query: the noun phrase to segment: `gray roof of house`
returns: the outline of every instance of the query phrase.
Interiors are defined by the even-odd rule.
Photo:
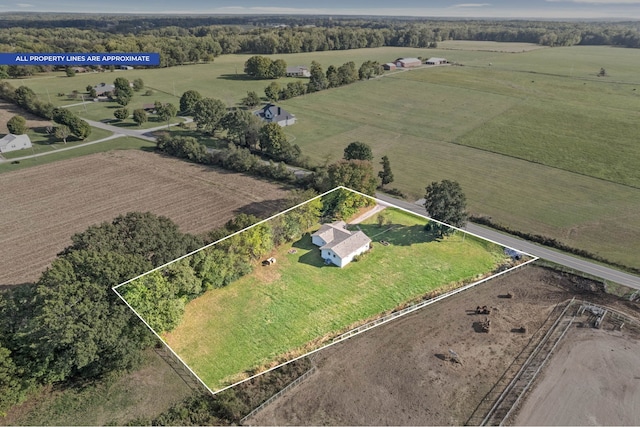
[[[343,238],[336,239],[329,243],[321,247],[321,249],[330,249],[341,258],[343,258],[347,256],[371,242],[371,240],[363,231],[358,231]]]
[[[97,94],[114,91],[116,87],[112,84],[101,83],[98,85],[94,86],[94,90],[95,89]]]
[[[329,224],[323,224],[318,231],[314,232],[311,236],[318,236],[328,243],[333,241],[340,236],[344,236],[343,239],[351,235],[351,232],[345,229],[346,223],[343,221],[339,221]]]
[[[273,104],[267,104],[261,109],[256,111],[254,114],[264,120],[272,122],[278,122],[296,117],[294,115],[288,112],[282,108]]]

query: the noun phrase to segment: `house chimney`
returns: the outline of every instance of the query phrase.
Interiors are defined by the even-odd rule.
[[[278,115],[282,114],[281,113],[281,109],[282,108],[278,107]]]

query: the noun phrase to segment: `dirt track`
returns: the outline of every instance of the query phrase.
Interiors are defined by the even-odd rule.
[[[570,293],[552,284],[562,279],[553,272],[535,267],[529,267],[503,278],[499,278],[356,337],[318,353],[314,361],[319,369],[300,385],[251,419],[249,423],[260,425],[461,425],[467,421],[483,397],[524,347],[534,331],[539,328],[556,304],[569,298]],[[472,314],[476,306],[485,304],[498,309],[491,314],[492,326],[490,334],[475,332],[474,323],[485,317]],[[445,359],[449,349],[455,350],[464,361],[462,366]],[[522,326],[527,328],[527,334],[513,333],[511,329]],[[509,291],[515,294],[514,299],[498,298]]]
[[[237,213],[242,212],[261,215],[279,210],[287,189],[280,186],[243,175],[210,168],[142,151],[113,151],[62,161],[2,174],[2,185],[0,189],[0,257],[2,264],[0,271],[0,287],[34,281],[62,249],[71,243],[70,237],[91,225],[114,219],[118,215],[133,211],[149,211],[172,218],[184,232],[199,233],[205,232],[223,224]]]
[[[572,328],[564,339],[516,417],[514,425],[637,425],[640,419],[640,339],[626,332],[602,330],[587,328]]]

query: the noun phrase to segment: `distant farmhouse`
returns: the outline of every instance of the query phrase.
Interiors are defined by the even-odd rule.
[[[421,65],[422,65],[422,61],[420,59],[416,58],[400,58],[396,59],[395,64],[397,68],[410,68],[417,67]]]
[[[427,65],[441,65],[446,64],[448,63],[447,59],[434,57],[435,58],[429,58],[426,62]]]
[[[0,140],[0,153],[5,153],[33,147],[28,135],[25,134],[21,135],[8,134]]]
[[[320,248],[322,258],[328,263],[332,263],[342,268],[354,259],[358,255],[362,254],[370,249],[371,239],[366,234],[361,231],[353,233],[345,228],[347,224],[343,221],[336,222],[322,225],[319,230],[312,234],[312,243]]]
[[[293,125],[296,121],[295,116],[282,108],[273,104],[267,104],[261,109],[253,113],[264,121],[270,123],[276,123],[283,127],[286,126]]]
[[[306,66],[302,66],[298,65],[300,66],[288,67],[287,66],[286,73],[287,77],[310,77],[310,73],[307,67]]]
[[[105,96],[110,94],[114,92],[115,91],[115,87],[113,84],[101,83],[93,87],[95,91],[97,96]]]

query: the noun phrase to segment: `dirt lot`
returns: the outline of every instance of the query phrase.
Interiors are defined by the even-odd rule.
[[[630,333],[623,328],[622,332],[602,329],[582,328],[571,328],[561,344],[519,412],[513,425],[637,425],[640,418],[640,341],[638,336]]]
[[[0,134],[4,135],[9,132],[6,126],[7,121],[16,115],[22,115],[27,121],[27,126],[32,129],[35,128],[44,128],[52,125],[52,122],[40,118],[13,104],[3,100],[0,100]]]
[[[532,266],[482,285],[317,353],[313,360],[318,369],[307,380],[246,422],[255,425],[460,425],[467,422],[482,399],[486,395],[558,303],[578,293],[589,299],[607,298],[577,288],[570,277],[545,269]],[[474,324],[484,317],[472,313],[477,305],[486,305],[496,308],[491,315],[491,330],[488,334],[475,331]],[[462,366],[445,359],[449,349],[455,350],[463,360]],[[511,329],[526,326],[526,334],[514,333]],[[513,299],[499,298],[509,291],[515,295]]]
[[[0,257],[2,264],[0,271],[0,285],[13,285],[35,280],[62,249],[71,243],[71,235],[84,230],[91,225],[111,220],[117,216],[132,211],[148,211],[171,218],[186,232],[197,233],[205,232],[223,224],[235,214],[242,212],[260,215],[279,210],[286,194],[284,187],[242,175],[188,163],[184,161],[141,151],[112,151],[53,163],[3,174],[0,190]]]

